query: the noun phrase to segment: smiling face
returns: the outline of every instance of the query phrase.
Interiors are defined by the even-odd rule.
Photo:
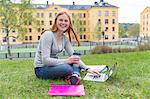
[[[76,42],[77,41],[79,47],[80,45],[80,41],[79,43],[78,37],[72,26],[73,26],[71,20],[71,19],[67,12],[61,12],[59,13],[58,13],[54,21],[54,23],[51,29],[50,30],[55,33],[67,33],[70,41],[71,41],[71,35],[73,34],[75,38]]]
[[[63,15],[58,16],[56,23],[56,25],[58,29],[57,31],[61,32],[65,32],[69,27],[70,23],[70,21],[67,15],[65,14],[61,14]]]

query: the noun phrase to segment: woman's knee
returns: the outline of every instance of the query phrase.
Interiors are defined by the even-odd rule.
[[[72,73],[73,72],[73,68],[72,65],[68,64],[64,64],[63,68],[65,68],[63,69],[69,73]]]

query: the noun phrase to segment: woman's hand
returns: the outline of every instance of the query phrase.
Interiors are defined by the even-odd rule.
[[[99,76],[100,74],[98,70],[88,68],[87,72],[91,73],[95,75]]]
[[[71,57],[67,58],[66,63],[71,64],[79,64],[80,57],[78,56],[72,55],[74,56],[69,56]]]

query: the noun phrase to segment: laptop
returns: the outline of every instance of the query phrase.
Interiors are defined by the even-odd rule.
[[[92,67],[91,65],[91,69],[94,69],[92,68],[99,70],[100,74],[99,76],[95,75],[91,73],[87,73],[83,79],[83,80],[96,81],[103,82],[107,80],[113,73],[116,68],[117,63],[116,65],[115,63],[112,67],[113,68],[109,68],[109,66],[105,65],[101,66],[97,67],[99,66],[95,67],[97,66],[93,67],[95,66]]]

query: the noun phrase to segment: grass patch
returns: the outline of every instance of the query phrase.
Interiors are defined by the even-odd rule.
[[[83,61],[87,64],[94,65],[102,64],[106,64],[110,66],[116,62],[118,62],[118,66],[116,71],[112,76],[110,79],[103,83],[87,81],[81,81],[85,88],[86,95],[82,97],[68,97],[68,99],[80,98],[87,99],[95,99],[106,98],[110,99],[115,98],[113,99],[131,98],[135,99],[137,98],[141,98],[146,99],[150,98],[150,51],[143,51],[145,52],[141,52],[119,53],[103,54],[97,55],[90,55],[82,56]],[[60,99],[67,99],[67,96],[66,98],[62,97],[53,97],[47,96],[47,93],[49,89],[50,84],[66,84],[61,80],[41,80],[36,78],[34,74],[34,71],[33,60],[0,60],[0,99],[2,98],[19,99],[29,98],[36,99],[45,99],[49,98]],[[85,73],[82,73],[82,78],[84,74]]]

